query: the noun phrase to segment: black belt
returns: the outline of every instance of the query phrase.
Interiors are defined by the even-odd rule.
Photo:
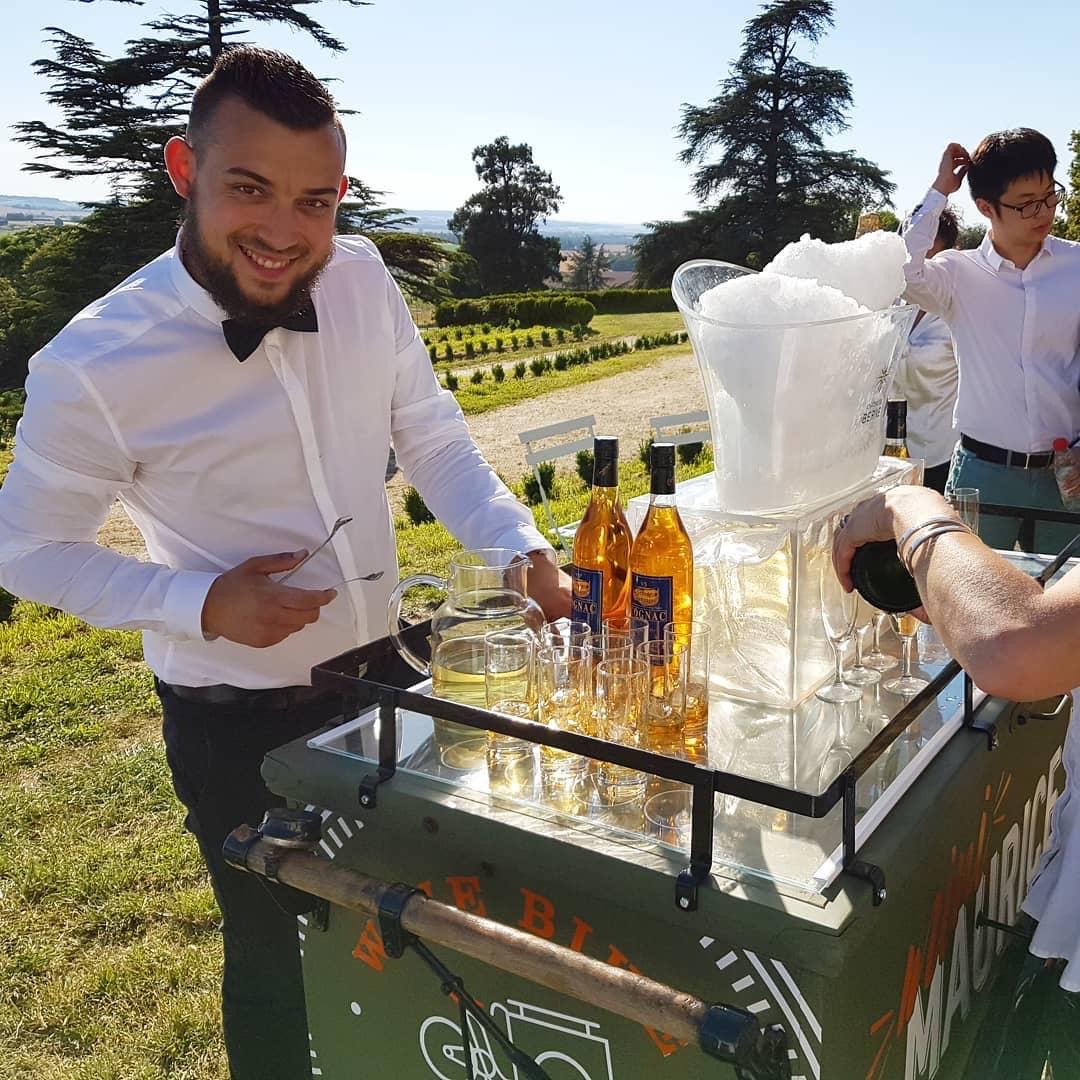
[[[1050,467],[1053,462],[1053,452],[1025,453],[1012,451],[981,442],[966,435],[961,435],[960,440],[962,447],[980,459],[992,463],[1023,469],[1040,469]]]
[[[157,679],[158,687],[183,700],[210,706],[224,706],[247,705],[259,708],[274,709],[284,709],[324,700],[329,701],[334,698],[335,692],[309,686],[293,686],[258,689],[249,689],[220,684],[195,687],[169,684]]]

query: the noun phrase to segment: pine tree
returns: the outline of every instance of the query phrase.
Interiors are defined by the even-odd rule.
[[[824,139],[845,130],[852,97],[850,80],[844,72],[810,64],[795,54],[800,45],[817,43],[834,24],[830,0],[773,0],[745,25],[742,50],[721,86],[721,93],[702,106],[684,105],[678,131],[687,144],[680,156],[685,163],[696,166],[692,190],[705,207],[683,222],[650,223],[654,235],[639,242],[639,279],[656,284],[667,283],[675,266],[672,253],[717,257],[758,266],[770,260],[782,246],[806,231],[826,241],[850,238],[859,209],[888,203],[894,187],[880,167],[850,151],[827,150]],[[723,250],[719,253],[705,246],[709,237],[723,234]]]
[[[346,46],[304,11],[321,0],[191,0],[189,13],[160,15],[144,24],[146,35],[128,42],[123,56],[107,57],[88,40],[64,28],[47,28],[53,55],[32,65],[50,84],[45,98],[60,110],[63,120],[55,125],[32,119],[16,125],[18,139],[38,152],[25,171],[67,180],[98,176],[108,177],[111,198],[95,204],[90,216],[45,243],[21,270],[27,298],[19,301],[22,321],[17,335],[4,333],[5,315],[0,309],[0,382],[10,385],[23,379],[27,357],[81,308],[173,243],[183,209],[162,166],[163,147],[170,137],[183,132],[193,91],[224,49],[245,42],[248,32],[273,23],[305,34],[329,51],[342,52]],[[436,241],[404,231],[416,223],[397,209],[378,206],[382,195],[350,176],[350,197],[339,213],[340,232],[366,231],[379,246],[391,271],[406,288],[428,300],[444,294],[432,284],[446,258]],[[368,0],[338,0],[349,7],[366,6]]]
[[[473,152],[476,173],[485,186],[465,202],[448,222],[448,228],[459,237],[462,250],[476,260],[480,289],[484,293],[513,292],[541,288],[547,278],[559,278],[559,240],[540,235],[536,224],[559,210],[560,191],[550,174],[535,164],[531,147],[527,144],[510,145],[507,136],[499,136],[493,143],[479,146]]]
[[[603,272],[611,268],[611,258],[607,255],[604,244],[597,246],[590,235],[586,234],[582,241],[580,250],[572,254],[571,259],[573,266],[567,283],[571,289],[588,290],[596,290],[604,287]]]

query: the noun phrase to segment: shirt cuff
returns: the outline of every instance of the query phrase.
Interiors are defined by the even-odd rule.
[[[525,554],[540,550],[550,550],[554,555],[554,549],[539,530],[533,525],[522,523],[506,530],[492,540],[491,546],[515,550]]]
[[[163,606],[163,619],[165,626],[165,636],[174,641],[197,640],[214,640],[214,635],[205,635],[202,628],[202,614],[206,597],[213,583],[221,575],[196,571],[175,571],[167,590]]]
[[[911,220],[915,220],[929,214],[938,215],[948,202],[947,197],[932,186],[912,213]]]

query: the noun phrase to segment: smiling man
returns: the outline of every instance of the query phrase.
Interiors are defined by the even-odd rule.
[[[906,299],[943,318],[953,333],[959,370],[956,419],[961,436],[952,461],[947,487],[978,487],[982,502],[1050,510],[1064,509],[1052,470],[1052,445],[1056,438],[1074,439],[1080,432],[1080,246],[1050,235],[1056,210],[1065,190],[1053,179],[1057,161],[1051,141],[1035,130],[1023,128],[987,135],[970,156],[961,144],[951,142],[942,155],[936,180],[904,232],[908,253]],[[974,204],[991,225],[980,247],[970,251],[947,250],[927,260],[948,195],[958,190],[966,174]],[[1015,517],[983,515],[979,535],[993,547],[1011,549],[1019,538],[1023,547],[1056,552],[1073,536],[1073,528],[1040,522],[1032,536]]]
[[[311,73],[283,54],[241,47],[225,53],[195,94],[186,138],[173,138],[165,148],[166,168],[188,211],[176,245],[81,313],[32,359],[13,463],[0,493],[0,585],[12,592],[74,613],[94,625],[140,629],[163,708],[166,751],[175,787],[206,861],[223,916],[225,1037],[233,1080],[298,1080],[311,1074],[295,915],[311,900],[223,866],[223,837],[240,822],[257,823],[274,799],[258,772],[265,752],[334,718],[341,702],[311,689],[311,666],[386,632],[386,602],[397,572],[394,534],[383,481],[389,446],[430,507],[467,547],[504,547],[530,553],[529,590],[551,618],[569,613],[569,584],[531,518],[480,456],[453,396],[440,388],[408,308],[372,243],[360,237],[334,237],[335,212],[345,189],[345,135],[330,95]],[[149,562],[98,547],[97,531],[118,496],[145,539]],[[339,516],[352,520],[321,546]],[[287,586],[273,576],[298,568]]]

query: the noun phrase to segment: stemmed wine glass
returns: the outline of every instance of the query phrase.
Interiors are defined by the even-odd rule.
[[[903,648],[901,672],[899,676],[883,684],[883,688],[893,693],[905,696],[912,696],[929,685],[927,680],[912,673],[914,647],[920,621],[910,613],[890,614],[894,629],[901,640]]]
[[[853,665],[848,669],[845,679],[848,684],[860,687],[864,687],[879,682],[881,678],[881,670],[867,663],[864,653],[865,633],[871,626],[871,621],[861,625],[856,625],[854,631],[855,652]]]
[[[880,672],[886,671],[896,666],[897,662],[894,657],[884,652],[881,647],[881,633],[889,617],[886,612],[876,611],[873,620],[873,649],[862,657],[862,662],[866,666]]]
[[[823,567],[819,582],[822,622],[834,654],[835,669],[833,682],[817,691],[816,697],[833,703],[856,701],[862,697],[861,690],[846,683],[843,678],[843,648],[853,635],[858,603],[858,593],[845,593],[829,562]]]

